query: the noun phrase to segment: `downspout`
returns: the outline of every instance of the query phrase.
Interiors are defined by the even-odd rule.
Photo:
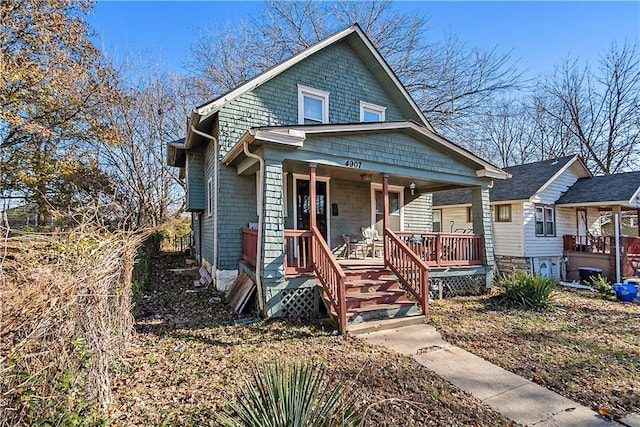
[[[213,219],[214,223],[213,240],[214,245],[213,250],[213,256],[212,275],[215,279],[217,270],[218,252],[218,187],[219,183],[218,172],[218,165],[219,161],[218,156],[218,141],[216,137],[199,131],[191,124],[191,131],[197,135],[210,140],[214,143],[214,159],[215,157],[214,166],[214,212]],[[202,251],[202,239],[200,236],[200,251]],[[200,227],[200,234],[202,234],[202,221]]]
[[[262,255],[263,221],[264,194],[263,190],[264,182],[264,169],[265,163],[263,158],[249,151],[248,146],[248,141],[244,141],[243,146],[244,154],[249,158],[257,160],[260,165],[258,176],[260,198],[256,201],[261,200],[263,205],[258,207],[258,225],[257,242],[256,265],[256,274],[255,274],[257,294],[260,312],[264,314],[265,308],[265,302],[263,296],[262,282],[261,278],[262,262],[263,264]]]

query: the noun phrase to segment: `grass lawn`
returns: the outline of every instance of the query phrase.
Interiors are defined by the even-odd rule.
[[[602,408],[616,418],[628,413],[640,411],[640,304],[603,300],[594,292],[558,289],[553,292],[551,305],[546,311],[507,309],[496,305],[489,296],[455,298],[435,302],[431,311],[431,322],[441,333],[444,339],[508,370],[538,383],[586,406]]]
[[[171,272],[170,268],[184,265],[184,258],[164,256],[152,260],[150,287],[145,290],[136,311],[136,332],[129,352],[114,383],[115,402],[112,406],[113,425],[217,425],[212,414],[221,409],[226,398],[233,398],[233,392],[249,373],[252,366],[259,363],[281,361],[289,362],[302,361],[323,364],[332,375],[353,381],[364,405],[371,406],[365,426],[482,425],[491,426],[510,425],[509,421],[411,359],[368,344],[357,338],[332,335],[333,326],[320,323],[312,325],[302,322],[264,321],[243,325],[230,325],[225,323],[234,318],[228,307],[216,298],[220,296],[217,292],[187,293],[196,271]]]

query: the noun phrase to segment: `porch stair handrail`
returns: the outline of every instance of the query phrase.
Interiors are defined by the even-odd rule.
[[[317,227],[312,227],[312,239],[311,262],[318,281],[328,301],[337,314],[339,327],[339,332],[343,335],[346,331],[346,303],[345,288],[346,276],[344,272],[333,255],[322,235]]]
[[[429,312],[428,277],[429,266],[414,252],[389,228],[385,228],[383,235],[385,252],[385,266],[389,267],[395,274],[408,292],[415,298],[422,308],[424,316],[428,319]]]

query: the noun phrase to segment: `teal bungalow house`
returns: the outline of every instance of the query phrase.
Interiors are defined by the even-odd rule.
[[[203,265],[211,270],[242,269],[256,281],[259,308],[265,316],[300,316],[324,309],[336,318],[342,333],[347,325],[371,318],[403,316],[418,312],[428,316],[428,291],[447,292],[459,286],[478,289],[490,285],[494,266],[491,212],[488,190],[493,181],[508,178],[505,172],[435,133],[410,95],[358,25],[354,25],[310,47],[220,97],[195,108],[190,115],[185,139],[169,143],[168,164],[180,168],[186,183],[186,207],[192,214],[195,249]],[[473,234],[440,233],[442,226],[432,215],[432,192],[470,187],[472,195]]]

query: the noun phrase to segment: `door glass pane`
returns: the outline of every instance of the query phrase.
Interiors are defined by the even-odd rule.
[[[389,192],[389,211],[390,215],[400,215],[399,193]],[[381,191],[376,191],[376,215],[383,215],[383,195]]]

